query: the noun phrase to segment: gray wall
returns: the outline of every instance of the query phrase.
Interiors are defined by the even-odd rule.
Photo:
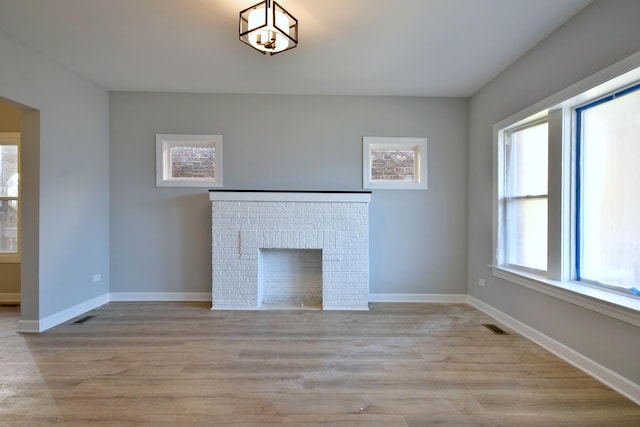
[[[108,95],[106,91],[12,38],[4,32],[0,32],[0,55],[2,62],[0,77],[0,97],[22,104],[22,167],[23,210],[22,297],[22,320],[39,320],[106,293],[109,289],[109,147]],[[102,281],[94,284],[91,277],[95,273],[102,274]]]
[[[20,293],[20,263],[0,263],[0,293]],[[0,132],[20,132],[20,108],[0,100]]]
[[[492,125],[548,97],[570,85],[640,50],[640,26],[636,20],[640,15],[640,2],[636,0],[607,0],[595,2],[525,55],[472,97],[470,102],[469,141],[468,243],[469,275],[468,280],[469,294],[557,340],[636,383],[640,383],[638,356],[640,352],[640,328],[492,277],[488,266],[492,261]],[[478,287],[478,278],[486,279],[486,288]]]
[[[466,294],[466,182],[467,100],[411,97],[284,96],[261,95],[164,94],[115,92],[110,94],[111,144],[111,292],[211,292],[210,206],[206,189],[155,188],[155,133],[223,134],[224,170],[224,188],[231,189],[362,190],[362,136],[427,136],[429,190],[374,191],[370,208],[371,291],[377,293]]]

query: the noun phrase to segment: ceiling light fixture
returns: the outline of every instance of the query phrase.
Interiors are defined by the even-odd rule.
[[[241,41],[252,47],[262,53],[272,55],[292,49],[296,47],[298,43],[298,20],[289,13],[275,1],[266,0],[241,11],[239,19],[239,37]]]

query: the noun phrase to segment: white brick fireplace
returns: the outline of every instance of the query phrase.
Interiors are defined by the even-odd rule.
[[[368,205],[371,196],[369,192],[287,192],[210,190],[212,208],[212,309],[265,309],[284,306],[295,308],[317,305],[326,310],[368,310],[369,280],[369,236]]]

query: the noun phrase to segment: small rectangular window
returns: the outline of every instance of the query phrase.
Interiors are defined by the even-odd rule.
[[[504,248],[504,264],[542,271],[547,270],[547,247],[548,171],[548,122],[536,122],[505,132],[505,167],[503,204],[504,224],[503,244]]]
[[[640,169],[637,164],[640,157],[640,84],[576,109],[577,145],[577,191],[576,268],[578,280],[617,288],[632,289],[640,284]]]
[[[215,157],[216,151],[215,147],[205,146],[206,147],[184,146],[174,146],[170,148],[170,164],[171,168],[170,172],[171,178],[195,178],[216,179],[215,166]]]
[[[363,137],[363,188],[372,189],[392,188],[397,189],[427,189],[426,169],[427,149],[427,139],[425,138]]]
[[[156,138],[156,160],[157,164],[156,179],[157,186],[208,187],[222,187],[222,135],[180,135],[158,134]]]

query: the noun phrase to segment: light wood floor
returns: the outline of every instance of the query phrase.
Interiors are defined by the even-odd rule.
[[[371,304],[370,312],[274,311],[209,311],[208,303],[112,303],[88,313],[95,317],[83,324],[65,324],[38,335],[16,334],[18,308],[0,307],[0,426],[79,425],[263,426],[282,424],[294,426],[548,426],[640,426],[640,407],[517,334],[497,336],[481,325],[493,320],[464,304]]]

